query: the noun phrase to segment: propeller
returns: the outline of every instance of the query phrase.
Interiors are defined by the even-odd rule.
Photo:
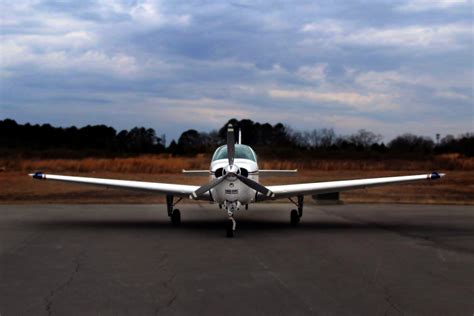
[[[192,199],[196,199],[214,187],[219,184],[227,178],[228,174],[225,175],[219,178],[215,179],[208,183],[200,187],[190,195],[191,200]]]
[[[232,124],[230,124],[228,125],[227,134],[227,152],[229,165],[232,166],[234,162],[235,152],[235,142],[234,129]]]
[[[236,177],[242,182],[251,188],[263,194],[268,197],[272,197],[271,198],[275,197],[275,194],[270,190],[264,186],[255,181],[252,180],[239,174],[235,174]]]
[[[229,123],[227,131],[227,150],[229,167],[225,168],[227,172],[222,176],[200,187],[190,195],[190,199],[196,199],[222,182],[229,177],[235,177],[245,184],[251,188],[264,195],[272,198],[275,196],[274,193],[267,188],[257,182],[243,176],[238,173],[239,167],[234,166],[235,146],[234,127]]]

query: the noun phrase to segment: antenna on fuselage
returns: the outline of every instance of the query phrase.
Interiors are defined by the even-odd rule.
[[[242,133],[240,128],[239,127],[238,140],[238,144],[242,144]]]

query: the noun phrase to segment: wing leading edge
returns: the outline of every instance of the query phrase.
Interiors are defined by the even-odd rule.
[[[187,197],[200,187],[198,186],[174,184],[150,182],[139,181],[121,180],[84,177],[70,176],[54,175],[44,174],[40,172],[29,174],[33,178],[41,180],[48,180],[81,184],[93,185],[118,188],[132,189],[146,191],[150,191],[165,194],[170,194],[179,197]],[[207,193],[201,197],[203,200],[209,200],[211,196]]]
[[[270,186],[266,187],[275,194],[275,198],[259,197],[259,200],[287,198],[302,195],[309,195],[330,193],[392,184],[396,184],[424,180],[436,180],[446,175],[434,172],[429,174],[389,177],[349,180],[297,184]],[[200,187],[198,186],[150,182],[83,177],[42,174],[40,171],[33,174],[28,174],[33,178],[41,180],[48,180],[100,186],[148,191],[166,194],[170,194],[179,197],[188,197]],[[210,200],[211,198],[208,192],[200,197],[201,200]]]
[[[436,180],[446,175],[444,174],[439,174],[435,172],[429,174],[403,176],[387,177],[351,180],[334,181],[314,183],[294,184],[286,185],[268,186],[267,188],[275,193],[275,199],[292,197],[300,195],[305,195],[322,194],[338,192],[356,189],[361,189],[369,187],[410,182],[424,180]]]

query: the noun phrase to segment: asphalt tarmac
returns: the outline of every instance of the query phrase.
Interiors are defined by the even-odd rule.
[[[372,205],[306,206],[303,219],[298,228],[289,225],[290,204],[260,204],[235,216],[238,222],[235,238],[225,238],[225,214],[214,205],[180,205],[182,221],[181,227],[171,227],[164,205],[0,205],[0,315],[262,315],[474,315],[474,209],[468,206]]]

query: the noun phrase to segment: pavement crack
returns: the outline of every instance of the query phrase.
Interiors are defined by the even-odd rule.
[[[77,254],[73,261],[74,267],[70,274],[69,275],[68,279],[49,292],[49,294],[45,297],[43,299],[45,307],[45,311],[46,311],[48,316],[52,315],[52,313],[53,299],[55,295],[64,290],[72,283],[75,277],[79,271],[81,267],[81,262],[85,252],[84,250]]]
[[[163,282],[163,287],[166,291],[167,293],[171,293],[171,296],[164,305],[165,308],[170,308],[176,300],[178,296],[178,292],[171,286],[174,281],[176,277],[176,273],[173,273],[168,279]],[[162,304],[158,304],[158,305],[155,309],[154,315],[158,315],[159,314],[162,308]]]
[[[384,295],[384,299],[390,307],[396,311],[401,315],[404,315],[404,313],[402,309],[393,301],[393,297],[390,294],[390,292],[388,288],[387,287],[383,287]],[[387,315],[388,313],[388,309],[384,314]]]
[[[178,296],[177,293],[174,293],[174,294],[170,300],[168,302],[166,306],[169,307],[173,304],[177,297]]]
[[[381,261],[380,257],[377,261],[374,272],[372,279],[373,280],[369,280],[368,285],[369,286],[371,285],[375,287],[376,286],[378,274],[381,266]]]

